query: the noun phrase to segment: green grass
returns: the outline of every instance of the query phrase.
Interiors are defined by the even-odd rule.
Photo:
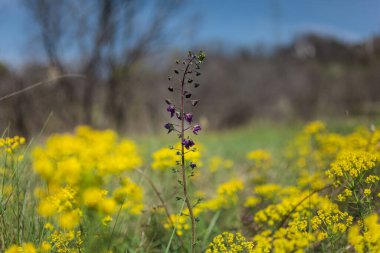
[[[267,149],[275,154],[279,152],[286,144],[299,130],[301,126],[300,124],[293,125],[285,124],[274,124],[271,122],[262,122],[230,130],[216,131],[203,131],[196,137],[194,139],[196,143],[201,143],[205,148],[205,156],[218,155],[237,161],[244,160],[247,152],[254,149]],[[151,155],[154,151],[166,146],[171,145],[176,141],[175,135],[160,134],[158,135],[150,135],[130,136],[139,146],[143,156],[148,162],[151,158]]]
[[[301,121],[285,122],[264,121],[254,121],[248,125],[230,130],[219,130],[208,131],[207,129],[200,132],[199,136],[194,137],[195,143],[201,143],[206,149],[203,156],[207,157],[213,155],[219,155],[227,159],[231,159],[235,161],[243,161],[248,151],[255,149],[265,149],[271,152],[274,157],[278,157],[286,144],[301,130],[305,123]],[[176,139],[175,134],[165,134],[164,128],[162,134],[134,135],[128,136],[136,142],[140,149],[145,160],[150,161],[153,152],[161,148],[175,143]],[[375,120],[365,117],[356,118],[350,117],[345,118],[329,119],[320,119],[326,123],[328,128],[331,132],[344,133],[349,133],[359,126],[369,127],[372,124],[380,126],[380,119]]]

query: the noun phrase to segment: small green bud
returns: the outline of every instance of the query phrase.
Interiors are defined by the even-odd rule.
[[[206,55],[201,49],[196,56],[196,57],[199,61],[200,63],[203,62],[206,57]]]

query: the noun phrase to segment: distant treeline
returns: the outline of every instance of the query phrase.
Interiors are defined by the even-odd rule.
[[[263,53],[259,50],[242,50],[232,55],[227,55],[209,51],[199,80],[201,84],[198,94],[193,95],[200,99],[197,115],[203,115],[201,120],[208,123],[209,128],[224,128],[242,125],[255,118],[284,119],[309,119],[321,116],[342,116],[346,114],[355,115],[380,116],[380,37],[375,37],[361,43],[351,44],[330,37],[314,35],[306,35],[295,39],[290,45],[284,46],[269,54]],[[164,101],[168,84],[167,75],[172,73],[176,58],[174,53],[162,63],[139,51],[133,51],[126,62],[114,61],[105,71],[95,65],[97,58],[87,62],[86,69],[81,62],[73,64],[79,68],[64,68],[51,61],[47,65],[29,64],[18,70],[9,69],[4,63],[0,67],[0,96],[6,95],[38,82],[73,72],[85,75],[87,78],[64,78],[7,99],[0,102],[0,114],[1,130],[9,126],[14,131],[24,134],[38,133],[46,124],[48,132],[69,130],[79,124],[90,124],[100,128],[111,127],[123,131],[156,131],[167,118]]]

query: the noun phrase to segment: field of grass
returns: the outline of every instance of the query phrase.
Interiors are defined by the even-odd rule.
[[[204,131],[194,139],[197,149],[186,154],[187,164],[196,163],[197,167],[188,170],[189,195],[196,218],[196,252],[380,252],[380,242],[378,218],[380,190],[379,181],[380,132],[363,119],[329,120],[326,124],[318,121],[306,125],[300,122],[280,123],[261,121],[237,129],[218,131]],[[4,137],[1,141],[2,165],[1,169],[0,214],[0,252],[191,252],[191,226],[189,211],[184,203],[181,172],[176,165],[178,158],[177,152],[166,147],[178,141],[174,135],[136,135],[121,137],[111,130],[99,131],[86,127],[81,127],[70,133],[49,136],[31,145],[21,137]]]

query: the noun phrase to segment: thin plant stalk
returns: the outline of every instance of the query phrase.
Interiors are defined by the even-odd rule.
[[[180,124],[167,123],[163,126],[168,130],[168,133],[177,132],[181,142],[181,147],[178,149],[172,146],[168,147],[171,149],[177,150],[177,153],[180,157],[180,161],[175,161],[179,167],[178,171],[181,175],[181,180],[178,181],[182,187],[184,201],[188,210],[188,215],[191,221],[191,243],[190,248],[192,253],[195,253],[196,243],[197,245],[196,226],[196,218],[193,209],[194,205],[192,205],[189,195],[189,184],[187,180],[188,174],[186,169],[191,168],[191,177],[193,174],[193,170],[197,165],[191,160],[187,165],[186,160],[186,155],[189,151],[194,153],[195,149],[188,150],[195,144],[189,137],[185,138],[185,132],[191,129],[196,136],[202,127],[198,124],[192,126],[192,122],[193,116],[191,112],[185,113],[185,103],[190,103],[193,107],[198,104],[198,100],[195,99],[189,100],[192,95],[189,90],[185,89],[185,84],[189,85],[195,81],[191,78],[188,78],[188,75],[195,74],[195,76],[199,76],[200,65],[205,58],[205,54],[200,50],[198,54],[194,54],[190,51],[186,60],[181,62],[186,66],[183,70],[174,69],[174,73],[178,75],[180,71],[183,71],[180,81],[178,89],[171,86],[167,87],[170,92],[174,92],[174,90],[178,90],[180,93],[180,103],[178,111],[170,99],[165,99],[165,102],[169,105],[167,109],[171,118],[175,115],[180,120]],[[199,83],[194,82],[194,88],[199,87]],[[185,121],[189,123],[189,126],[185,127]],[[172,80],[172,76],[168,76],[168,80]],[[196,71],[190,67],[195,66]],[[176,64],[181,63],[177,59]]]
[[[184,123],[185,119],[184,117],[185,113],[184,92],[185,79],[188,72],[189,67],[194,59],[196,59],[194,55],[189,61],[184,72],[183,77],[181,83],[181,109],[180,107],[181,113],[181,144],[182,142],[181,149],[181,161],[182,181],[183,191],[186,204],[187,207],[189,211],[189,216],[191,220],[191,252],[193,253],[195,252],[196,236],[196,224],[195,217],[193,211],[191,202],[188,195],[187,176],[186,171],[185,158],[185,154],[184,145],[183,143],[185,139],[184,134],[185,136],[185,128]]]

